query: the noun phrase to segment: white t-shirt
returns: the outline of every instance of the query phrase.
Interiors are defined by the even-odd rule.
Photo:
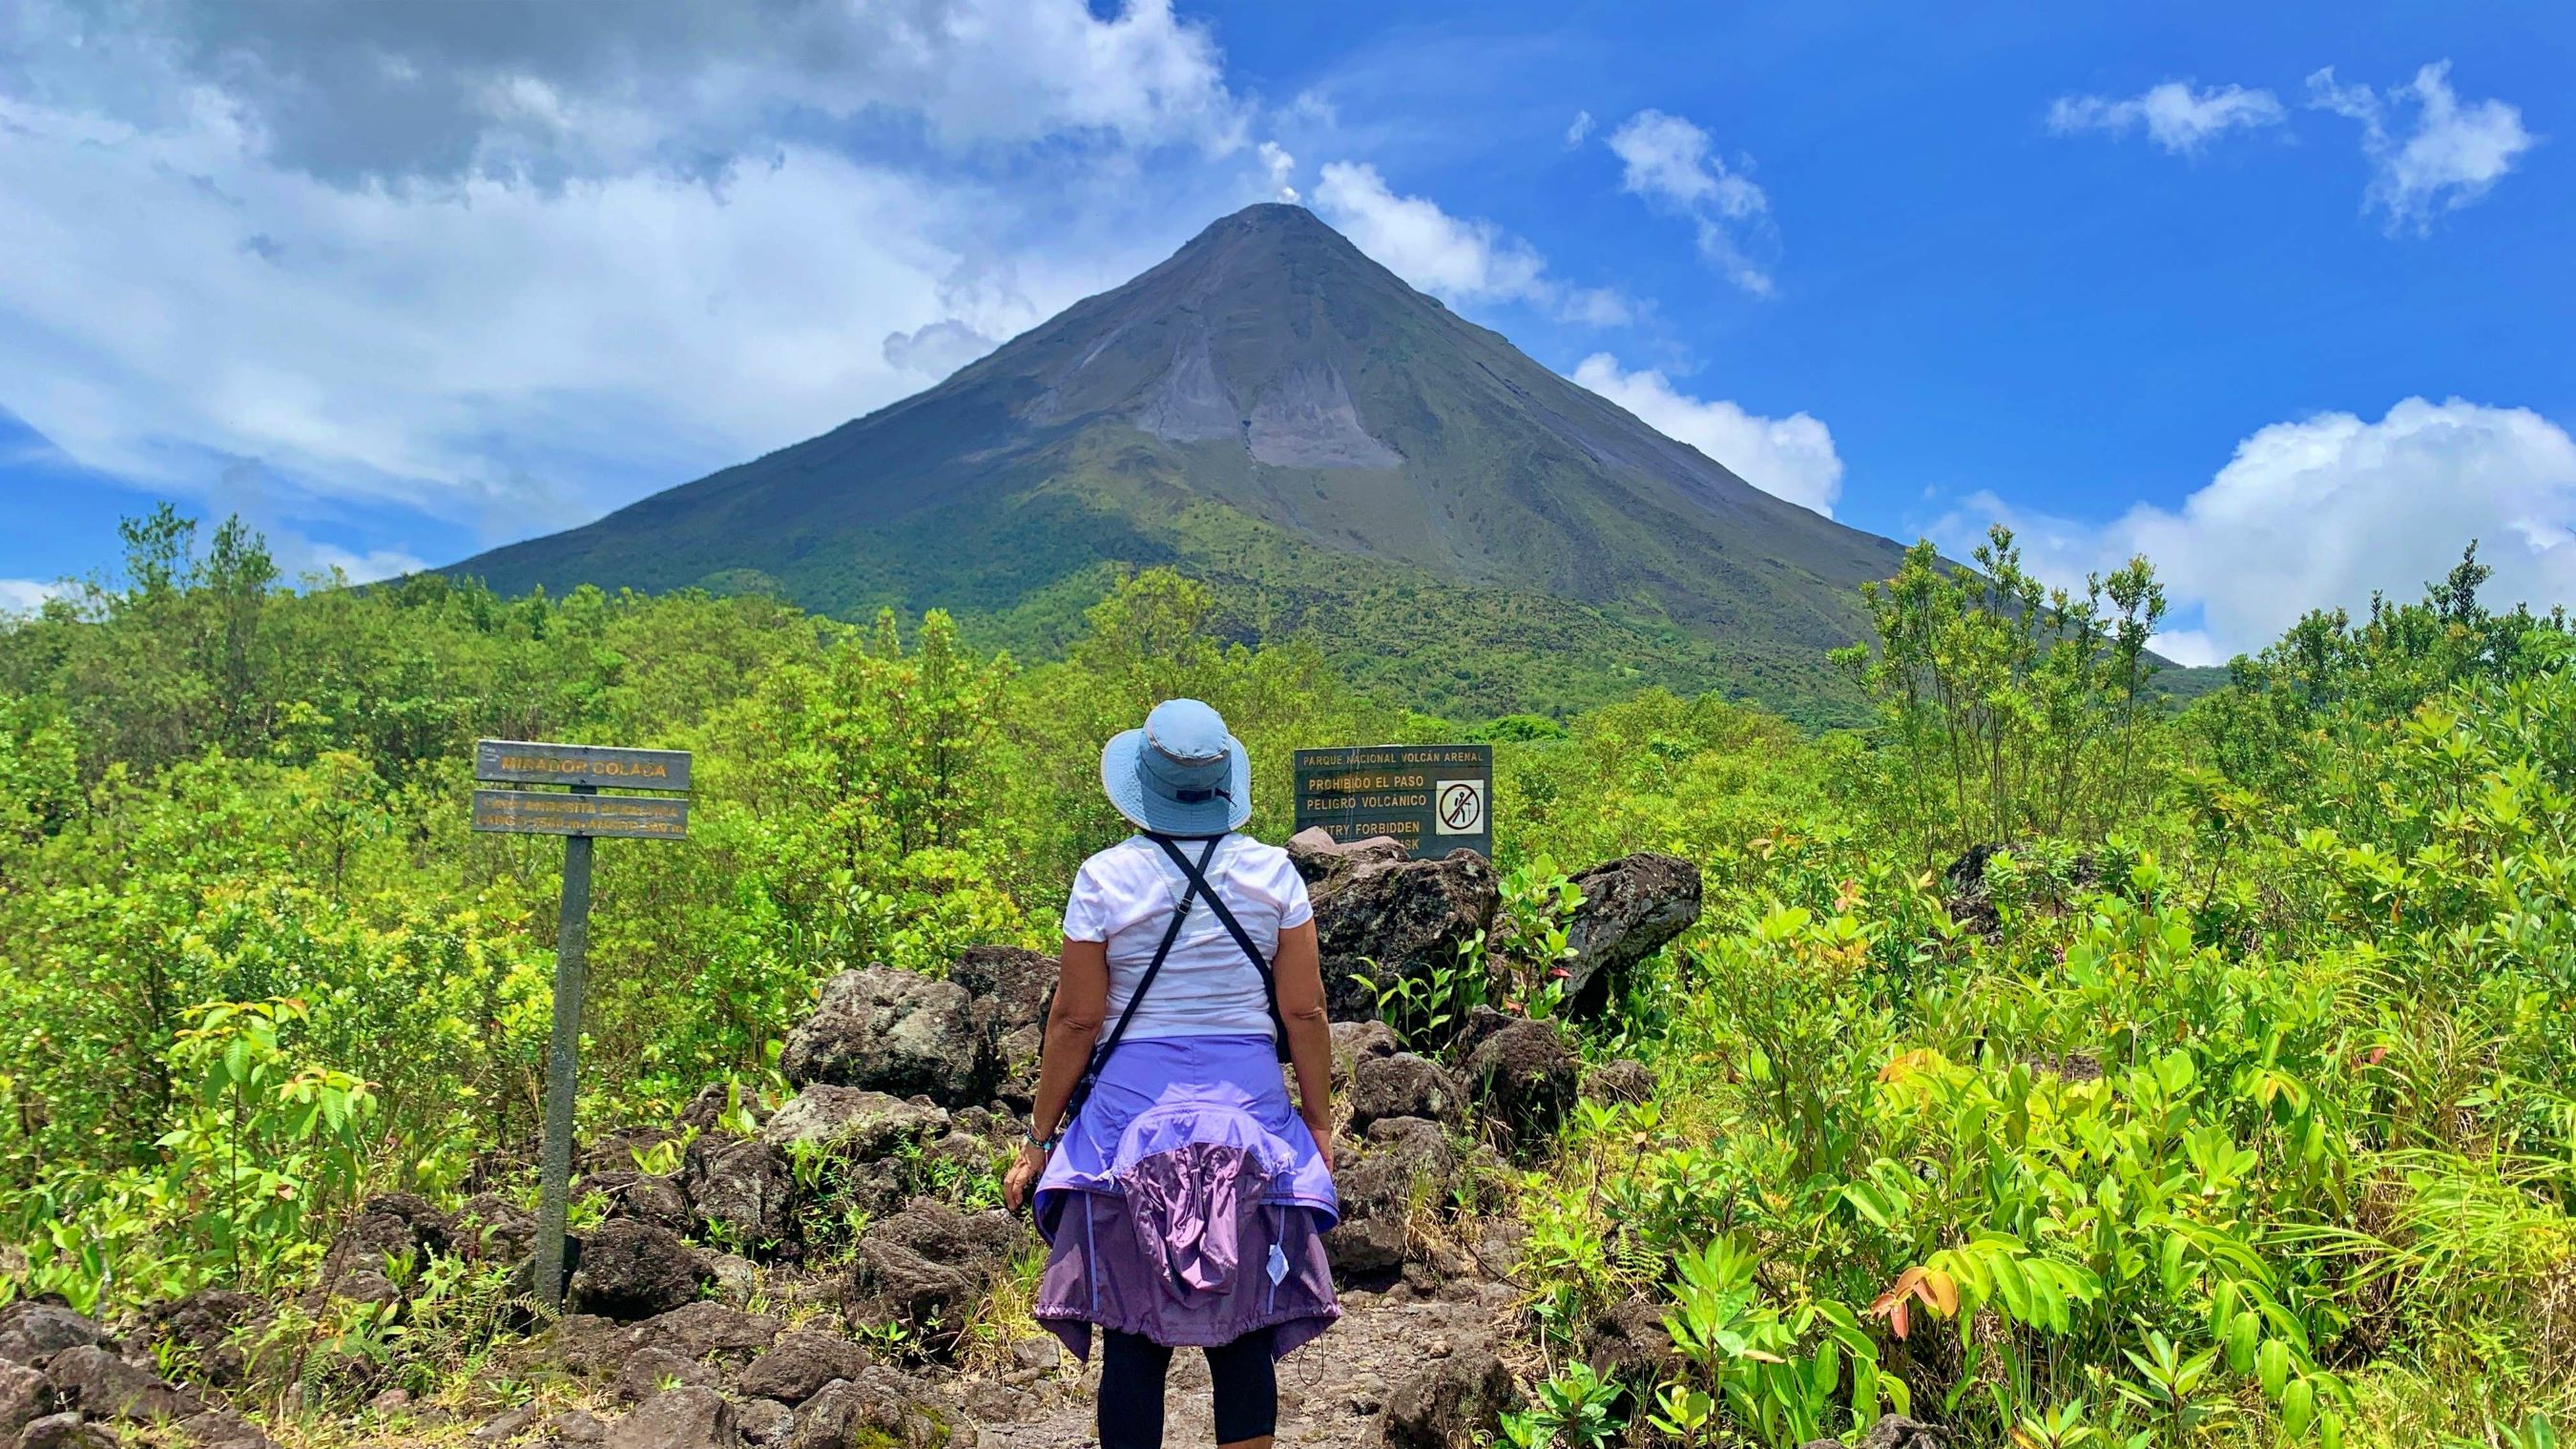
[[[1089,858],[1078,872],[1065,910],[1063,930],[1067,939],[1107,943],[1109,993],[1103,1035],[1113,1028],[1159,945],[1188,882],[1181,869],[1154,842],[1137,835]],[[1272,1035],[1267,995],[1260,974],[1204,901],[1193,901],[1187,920],[1128,1030],[1127,1039],[1224,1035]],[[1279,934],[1313,919],[1306,886],[1283,850],[1237,833],[1220,842],[1205,875],[1268,963],[1276,959]],[[1183,840],[1179,845],[1195,863],[1206,842]]]

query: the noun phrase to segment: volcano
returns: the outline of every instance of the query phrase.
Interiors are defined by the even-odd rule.
[[[577,529],[510,545],[453,566],[505,592],[578,586],[768,591],[843,617],[945,607],[972,637],[1040,654],[1060,644],[1120,566],[1170,566],[1214,586],[1226,631],[1242,638],[1309,637],[1366,684],[1426,709],[1472,714],[1574,707],[1650,682],[1747,698],[1813,720],[1849,715],[1852,702],[1821,658],[1865,627],[1857,585],[1893,573],[1900,547],[1772,496],[1413,289],[1300,206],[1260,204],[1217,221],[1163,263],[1114,290],[1082,301],[930,389],[812,439],[655,495]]]

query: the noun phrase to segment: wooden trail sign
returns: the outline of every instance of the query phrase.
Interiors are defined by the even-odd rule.
[[[1492,746],[1474,745],[1362,746],[1296,750],[1294,757],[1294,829],[1320,827],[1343,843],[1385,834],[1399,840],[1415,857],[1440,856],[1461,847],[1492,857]]]
[[[584,990],[594,836],[676,840],[686,838],[687,801],[675,795],[600,795],[600,787],[684,792],[689,788],[691,756],[683,751],[649,750],[486,739],[477,742],[474,771],[477,781],[566,786],[570,789],[475,789],[471,827],[478,832],[553,834],[566,837],[551,1033],[546,1068],[535,1269],[536,1294],[551,1308],[562,1304],[578,1043]]]
[[[474,792],[472,829],[485,832],[534,833],[589,837],[606,836],[661,839],[685,839],[688,801],[678,798],[478,789]]]

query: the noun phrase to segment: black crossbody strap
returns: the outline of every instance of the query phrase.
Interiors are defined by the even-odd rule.
[[[1213,852],[1212,846],[1195,868],[1172,838],[1153,834],[1152,838],[1189,877],[1191,887],[1200,893],[1241,950],[1251,962],[1262,980],[1267,1011],[1273,1023],[1276,1043],[1282,1060],[1286,1060],[1287,1036],[1283,1017],[1279,1007],[1273,970],[1229,908],[1205,878],[1205,867]]]
[[[1086,1101],[1108,1059],[1125,1034],[1150,987],[1164,965],[1204,881],[1202,871],[1190,871],[1186,857],[1181,857],[1189,882],[1150,963],[1138,981],[1111,1032],[1092,1053],[1058,1121],[1059,1134],[1070,1125]],[[1210,839],[1205,855],[1211,859],[1218,841]]]

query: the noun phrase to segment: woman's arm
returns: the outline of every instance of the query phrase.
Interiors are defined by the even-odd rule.
[[[1043,1039],[1039,1081],[1032,1108],[1030,1135],[1040,1139],[1055,1139],[1064,1125],[1060,1120],[1070,1096],[1089,1061],[1105,1019],[1108,993],[1108,971],[1105,943],[1065,939],[1060,955],[1060,976]],[[1032,1144],[1024,1144],[1019,1160],[1005,1177],[1005,1202],[1016,1212],[1045,1166],[1046,1156]]]
[[[1315,925],[1310,921],[1280,932],[1278,953],[1273,969],[1280,1013],[1287,1033],[1289,1051],[1299,1088],[1300,1112],[1322,1151],[1328,1172],[1332,1164],[1333,1115],[1330,1095],[1332,1049]]]

